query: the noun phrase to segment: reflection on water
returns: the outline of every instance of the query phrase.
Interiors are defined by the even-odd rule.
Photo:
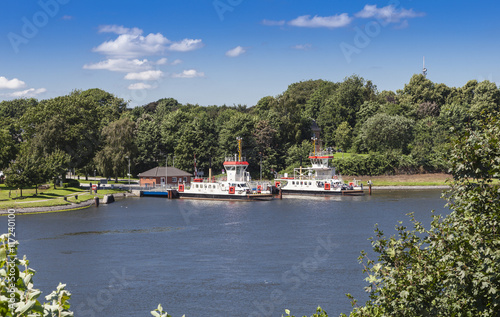
[[[40,238],[40,240],[55,239],[62,239],[68,236],[90,235],[94,235],[117,234],[125,234],[142,233],[146,233],[163,232],[175,230],[180,230],[184,229],[179,227],[178,228],[166,227],[153,227],[155,228],[143,229],[134,229],[114,230],[92,231],[78,232],[64,233],[64,234],[49,238]]]
[[[375,223],[387,234],[394,234],[398,219],[408,222],[407,213],[414,212],[416,219],[427,225],[431,222],[431,209],[446,213],[439,191],[380,191],[371,196],[356,196],[308,197],[258,202],[226,202],[199,200],[168,200],[160,198],[141,198],[120,200],[110,205],[68,212],[17,217],[16,228],[20,243],[19,254],[26,254],[37,273],[34,279],[35,284],[46,296],[62,281],[73,294],[71,304],[76,316],[122,316],[125,310],[129,316],[145,316],[160,303],[173,316],[280,316],[286,307],[296,315],[311,315],[319,304],[332,316],[350,311],[352,305],[344,293],[352,293],[361,303],[366,300],[364,275],[357,259],[361,250],[372,250],[368,238],[374,235],[373,230]],[[124,281],[118,288],[109,289],[111,281]],[[2,216],[1,223],[7,229],[6,219]],[[112,296],[106,300],[98,294],[105,294]]]

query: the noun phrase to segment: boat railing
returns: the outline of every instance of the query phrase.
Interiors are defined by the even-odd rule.
[[[333,159],[333,156],[336,152],[330,149],[326,149],[328,150],[322,150],[314,152],[310,152],[309,155],[310,156],[331,156]]]
[[[244,162],[246,161],[246,157],[241,157],[241,160],[239,160],[239,158],[237,154],[230,156],[225,156],[225,161],[228,162]]]

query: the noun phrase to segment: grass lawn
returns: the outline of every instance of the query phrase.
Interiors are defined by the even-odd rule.
[[[430,174],[397,175],[393,175],[387,176],[383,175],[379,176],[343,176],[343,180],[348,180],[352,178],[361,179],[364,185],[368,180],[372,180],[373,186],[436,186],[449,185],[445,180],[451,179],[451,175],[442,173],[428,173]]]
[[[23,195],[21,198],[18,190],[9,188],[2,184],[0,187],[0,209],[6,209],[13,208],[15,209],[33,207],[47,207],[52,206],[67,205],[71,203],[79,203],[91,199],[97,196],[101,198],[106,194],[111,194],[123,192],[122,190],[116,189],[103,189],[98,191],[98,195],[92,194],[82,189],[73,187],[67,188],[53,188],[42,190],[38,189],[38,195],[35,196],[35,188],[23,189]],[[67,197],[67,202],[62,198]],[[78,195],[78,199],[75,199],[75,195]],[[9,199],[9,190],[11,194]]]
[[[369,155],[370,154],[365,154],[347,153],[338,152],[334,154],[334,159],[341,159],[345,158],[345,159],[349,158],[353,156],[359,156],[364,157]]]

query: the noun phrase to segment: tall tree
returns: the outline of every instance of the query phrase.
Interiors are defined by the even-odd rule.
[[[11,135],[8,130],[4,128],[0,128],[0,170],[2,170],[8,166],[10,161],[15,158],[16,149],[15,148],[15,143]]]
[[[86,98],[80,94],[74,93],[70,95],[42,101],[34,107],[28,109],[22,118],[23,126],[25,132],[26,138],[30,139],[31,144],[37,151],[48,155],[58,149],[65,152],[71,156],[70,166],[74,168],[79,168],[88,164],[92,159],[98,147],[99,143],[100,122],[97,102],[90,98]]]
[[[390,116],[383,113],[379,113],[366,121],[362,128],[362,137],[367,149],[373,151],[396,150],[401,150],[406,153],[407,146],[413,138],[413,129],[414,121],[401,116]]]
[[[103,129],[104,145],[103,149],[98,152],[95,158],[95,162],[97,167],[102,174],[107,177],[114,176],[116,182],[119,175],[125,175],[128,165],[128,157],[132,160],[136,157],[137,149],[135,141],[135,124],[128,118],[125,117],[121,119],[113,122]]]
[[[350,147],[352,134],[351,136],[352,129],[347,122],[346,123],[345,121],[340,124],[335,133],[334,138],[335,145],[343,151],[346,152]]]
[[[13,163],[12,162],[6,172],[6,178],[5,182],[7,186],[17,188],[19,188],[21,197],[22,197],[22,189],[34,185],[37,189],[37,186],[47,180],[47,176],[44,163],[42,157],[31,152],[26,151],[22,151]]]

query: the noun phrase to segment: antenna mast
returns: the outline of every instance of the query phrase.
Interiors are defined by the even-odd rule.
[[[425,78],[427,74],[427,69],[425,67],[425,56],[423,56],[423,68],[422,73]]]

